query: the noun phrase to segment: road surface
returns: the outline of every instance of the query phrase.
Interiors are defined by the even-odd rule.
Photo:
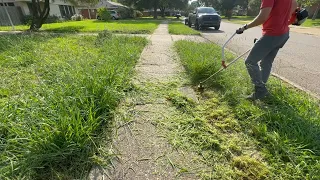
[[[277,57],[276,57],[272,72],[307,90],[319,97],[320,97],[320,36],[316,36],[292,32],[290,34],[290,38],[287,43],[279,52]],[[257,27],[248,30],[240,35],[236,35],[231,41],[227,48],[236,53],[241,53],[252,47],[254,39],[261,37],[261,27]],[[236,29],[242,25],[222,22],[221,27],[219,31],[211,30],[206,30],[202,31],[202,36],[209,40],[221,45],[234,33]]]

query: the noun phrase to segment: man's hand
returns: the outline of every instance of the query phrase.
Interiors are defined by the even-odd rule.
[[[247,28],[247,24],[238,29],[236,31],[237,34],[242,34]]]

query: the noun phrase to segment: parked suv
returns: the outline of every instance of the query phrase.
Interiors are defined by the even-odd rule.
[[[194,25],[196,30],[197,30],[208,27],[213,27],[217,30],[219,30],[221,22],[221,18],[214,8],[210,7],[197,7],[194,12],[189,14],[188,19],[188,24],[190,28],[193,24]]]

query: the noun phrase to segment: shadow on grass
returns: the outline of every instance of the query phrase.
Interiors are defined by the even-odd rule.
[[[86,27],[82,26],[62,26],[64,27],[48,28],[41,30],[44,31],[51,32],[64,33],[77,33],[82,32],[80,31]]]

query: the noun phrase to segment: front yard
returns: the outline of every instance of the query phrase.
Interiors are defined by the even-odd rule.
[[[126,91],[130,88],[130,80],[133,74],[133,69],[144,47],[147,43],[147,39],[140,37],[110,36],[106,33],[98,36],[54,35],[0,35],[0,179],[80,179],[86,177],[93,164],[107,163],[109,158],[108,145],[111,136],[108,131],[112,128],[113,112]]]
[[[59,23],[45,24],[42,26],[41,31],[65,33],[72,33],[77,32],[75,33],[83,32],[81,33],[90,32],[98,32],[104,30],[108,30],[114,33],[127,34],[152,34],[157,27],[162,22],[158,20],[146,19],[138,19],[136,20],[122,20],[106,22],[95,20],[73,21]],[[21,31],[29,30],[29,26],[23,25],[18,25],[20,26],[15,26],[16,30]],[[10,31],[12,27],[4,26],[0,26],[0,31]]]

